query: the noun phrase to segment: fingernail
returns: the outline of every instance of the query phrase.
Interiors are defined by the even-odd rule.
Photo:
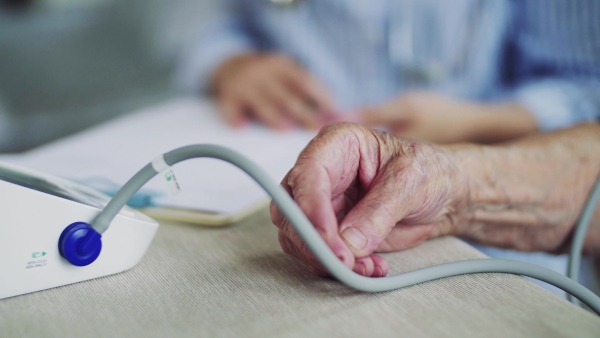
[[[342,232],[341,235],[350,245],[359,250],[361,250],[365,248],[367,244],[368,241],[366,236],[365,236],[363,232],[358,229],[354,228],[348,228]]]
[[[355,264],[355,271],[360,274],[362,275],[366,275],[366,265],[364,263],[360,262],[359,262]]]

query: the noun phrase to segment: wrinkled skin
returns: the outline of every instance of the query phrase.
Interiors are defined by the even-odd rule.
[[[381,277],[388,273],[388,265],[384,258],[374,253],[401,250],[415,246],[425,240],[451,231],[453,222],[449,211],[461,206],[456,203],[466,199],[462,196],[468,193],[466,185],[447,152],[436,146],[405,139],[397,139],[392,136],[350,123],[340,123],[324,128],[301,154],[295,166],[283,180],[282,185],[296,201],[336,255],[350,268],[364,276]],[[284,251],[300,259],[315,272],[322,275],[327,274],[276,206],[271,204],[271,218],[279,230],[279,241]]]
[[[600,172],[600,125],[589,123],[558,132],[542,134],[499,146],[486,146],[466,144],[442,147],[408,139],[401,139],[350,123],[339,123],[323,129],[301,154],[295,166],[284,178],[282,185],[298,204],[335,254],[350,268],[361,275],[376,277],[385,276],[388,271],[387,261],[375,253],[408,249],[428,239],[448,234],[462,236],[484,244],[529,251],[564,252],[568,249],[575,222]],[[328,275],[276,206],[271,204],[271,218],[279,230],[279,241],[284,251],[298,258],[318,274]],[[597,208],[584,243],[584,254],[600,256],[600,208]]]

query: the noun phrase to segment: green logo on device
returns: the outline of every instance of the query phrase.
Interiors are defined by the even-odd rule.
[[[32,258],[38,258],[42,257],[46,255],[46,252],[42,252],[44,251],[40,252],[35,252],[32,254]]]

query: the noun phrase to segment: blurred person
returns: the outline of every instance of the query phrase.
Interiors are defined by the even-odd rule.
[[[379,277],[388,274],[388,263],[376,253],[403,250],[414,246],[428,239],[446,235],[457,235],[483,244],[529,251],[563,252],[568,249],[576,220],[593,186],[600,174],[600,124],[588,123],[560,131],[527,137],[497,146],[466,144],[443,146],[393,136],[351,123],[339,123],[323,128],[300,155],[297,162],[282,181],[282,186],[298,204],[335,254],[350,268],[361,275]],[[297,257],[319,274],[327,274],[276,206],[271,202],[271,218],[279,230],[279,241],[284,251]],[[600,207],[596,209],[583,246],[584,254],[600,258]]]
[[[216,17],[214,25],[201,36],[181,59],[176,77],[179,86],[193,93],[209,92],[214,96],[224,117],[231,125],[240,126],[253,118],[273,128],[286,129],[298,126],[315,128],[334,120],[350,120],[374,126],[384,126],[393,134],[444,143],[467,141],[494,142],[512,139],[538,131],[552,130],[591,119],[600,106],[597,94],[600,90],[600,27],[597,16],[600,11],[600,2],[592,0],[569,1],[551,0],[503,0],[493,1],[471,0],[450,1],[436,0],[369,1],[347,0],[227,0]]]

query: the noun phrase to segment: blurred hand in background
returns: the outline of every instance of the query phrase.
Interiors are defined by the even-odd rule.
[[[519,1],[492,1],[468,0],[457,3],[439,0],[366,2],[357,0],[339,1],[257,1],[223,0],[212,23],[197,41],[188,47],[178,66],[177,83],[188,93],[204,93],[211,90],[229,124],[241,125],[250,119],[256,119],[272,128],[284,129],[296,126],[314,128],[333,120],[348,120],[383,126],[397,135],[444,143],[471,141],[480,142],[505,141],[538,131],[548,131],[596,119],[599,105],[596,96],[600,83],[597,35],[596,2],[592,0],[573,2],[531,0]],[[358,116],[344,114],[358,111]]]
[[[268,53],[264,54],[250,53],[230,58],[222,63],[216,70],[211,82],[211,86],[222,113],[228,123],[238,127],[244,125],[249,119],[253,118],[272,128],[282,130],[298,126],[310,129],[317,129],[333,117],[333,107],[329,95],[322,84],[293,60],[285,55]]]

